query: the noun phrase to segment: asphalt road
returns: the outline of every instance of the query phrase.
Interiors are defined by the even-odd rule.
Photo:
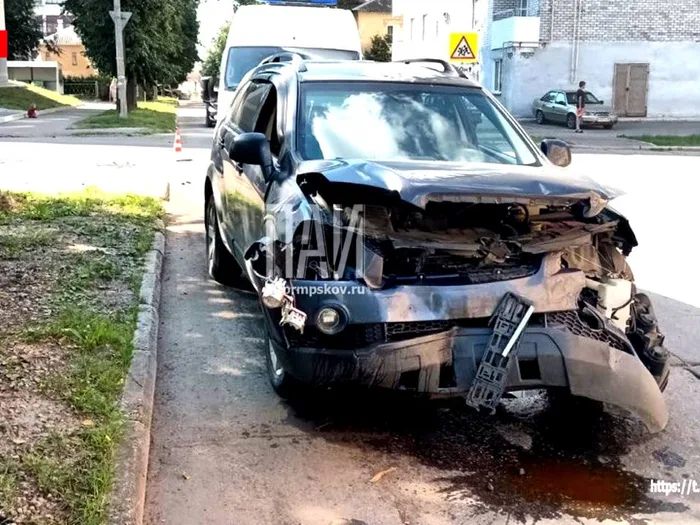
[[[157,387],[148,487],[147,524],[186,524],[327,525],[336,519],[358,520],[369,525],[415,525],[537,523],[620,523],[700,523],[700,494],[676,497],[649,493],[649,478],[676,480],[700,478],[700,408],[695,401],[700,393],[700,379],[676,365],[666,395],[672,419],[664,432],[649,437],[636,422],[614,414],[590,415],[584,408],[549,404],[543,395],[511,400],[493,417],[477,416],[458,403],[426,404],[392,396],[354,392],[333,393],[297,406],[279,400],[268,385],[263,368],[262,321],[256,301],[250,294],[219,286],[206,278],[201,187],[207,160],[202,154],[173,175],[163,289]],[[576,155],[573,167],[632,191],[620,201],[644,245],[631,256],[640,286],[655,292],[656,308],[672,349],[688,360],[700,362],[696,344],[700,317],[695,243],[688,233],[695,221],[696,175],[700,166],[700,157]],[[380,472],[387,472],[378,482],[370,481]]]

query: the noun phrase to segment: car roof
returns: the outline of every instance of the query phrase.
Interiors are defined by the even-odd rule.
[[[426,83],[455,86],[480,88],[479,84],[454,72],[444,72],[437,69],[443,67],[438,62],[433,66],[429,66],[424,63],[380,62],[366,61],[311,61],[305,60],[302,67],[297,70],[301,81],[346,81],[387,82]]]

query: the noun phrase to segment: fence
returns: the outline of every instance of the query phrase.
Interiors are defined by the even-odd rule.
[[[63,89],[64,94],[77,96],[83,98],[92,98],[96,99],[100,98],[100,90],[99,81],[95,80],[80,81],[74,80],[64,80]]]

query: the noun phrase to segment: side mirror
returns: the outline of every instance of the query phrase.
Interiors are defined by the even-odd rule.
[[[268,140],[264,134],[260,133],[248,132],[240,135],[234,139],[229,152],[230,159],[241,164],[260,165],[265,182],[268,183],[274,178],[275,170]]]
[[[571,150],[568,144],[562,140],[554,139],[544,139],[540,146],[541,150],[550,161],[554,164],[561,167],[565,167],[571,165]]]
[[[600,104],[604,104],[604,100],[600,99],[599,102]]]
[[[556,102],[557,105],[565,106],[568,104],[564,101],[559,100],[559,101]]]

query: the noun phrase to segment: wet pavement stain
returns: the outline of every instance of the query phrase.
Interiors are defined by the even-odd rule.
[[[551,519],[566,516],[622,521],[636,514],[651,514],[659,512],[685,512],[685,505],[649,497],[649,479],[623,469],[620,459],[632,446],[650,439],[639,422],[604,413],[599,404],[566,396],[552,396],[542,393],[533,397],[503,401],[495,416],[485,416],[469,410],[460,399],[443,402],[427,402],[390,392],[338,391],[325,392],[289,405],[288,422],[311,434],[336,443],[414,458],[424,465],[451,472],[435,479],[448,499],[478,500],[474,512],[506,509],[517,521]]]

